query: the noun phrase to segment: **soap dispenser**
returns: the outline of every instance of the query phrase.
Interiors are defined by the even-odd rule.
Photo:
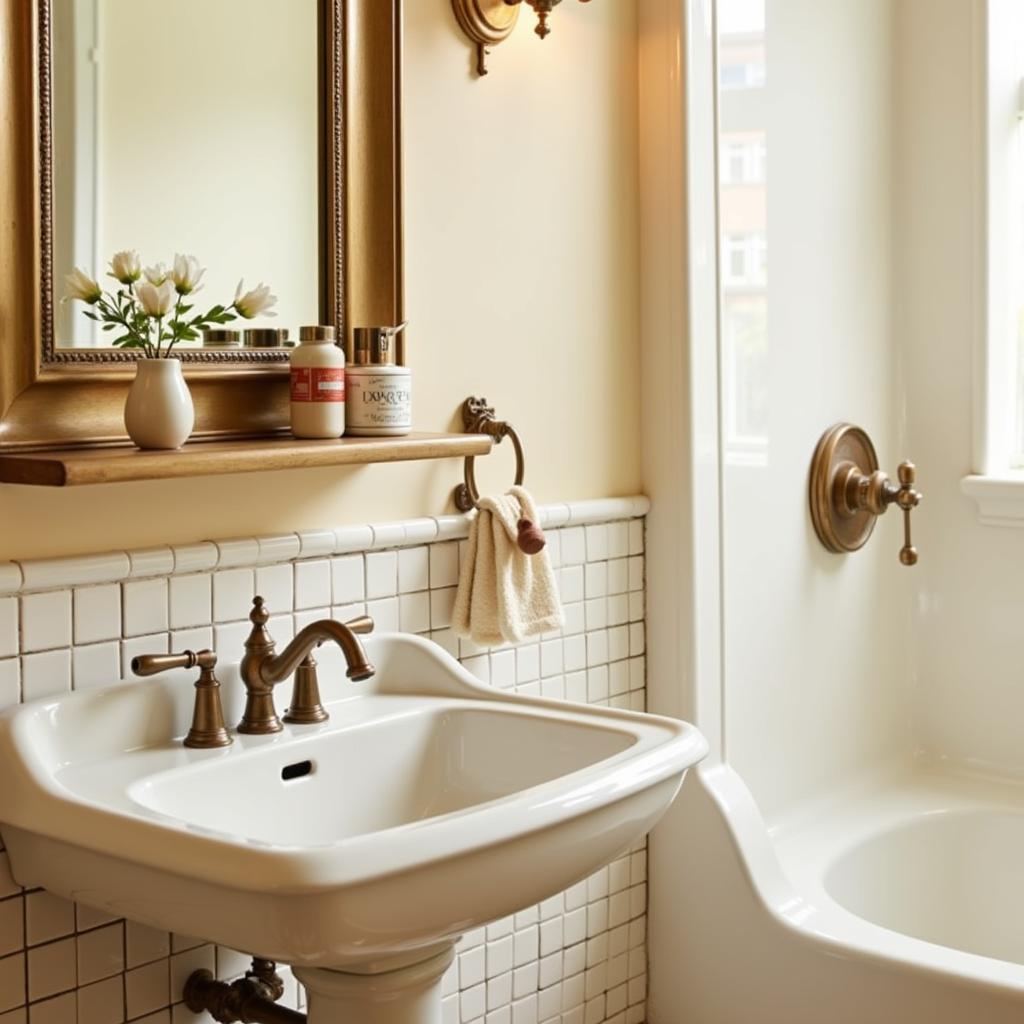
[[[407,322],[395,327],[358,327],[353,330],[354,361],[347,371],[348,397],[346,419],[347,434],[359,436],[400,436],[408,434],[412,427],[411,404],[412,397],[411,372],[407,367],[396,365],[396,335],[406,327]]]

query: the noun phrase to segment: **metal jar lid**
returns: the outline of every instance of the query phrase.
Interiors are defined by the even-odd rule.
[[[249,328],[244,331],[244,347],[249,348],[273,348],[285,346],[289,339],[289,332],[287,328]]]
[[[315,342],[336,342],[336,330],[334,326],[328,325],[306,325],[299,328],[299,338],[300,342],[312,341]]]
[[[204,347],[236,347],[240,345],[241,341],[241,336],[239,330],[220,328],[205,329],[202,333]]]

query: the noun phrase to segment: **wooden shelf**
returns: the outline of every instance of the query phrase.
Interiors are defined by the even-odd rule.
[[[413,433],[404,437],[356,438],[309,441],[288,437],[216,442],[193,442],[176,451],[142,451],[135,448],[103,448],[43,451],[30,453],[0,455],[0,482],[55,487],[290,469],[462,457],[489,453],[493,442],[490,437],[479,434]]]

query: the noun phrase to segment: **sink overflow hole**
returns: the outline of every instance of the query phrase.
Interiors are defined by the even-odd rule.
[[[281,769],[281,777],[283,781],[287,781],[307,776],[313,773],[314,767],[313,762],[309,760],[306,760],[287,765]]]

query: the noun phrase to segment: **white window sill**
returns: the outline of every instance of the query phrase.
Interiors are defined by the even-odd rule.
[[[1024,528],[1024,471],[1010,471],[1001,475],[970,475],[961,479],[961,491],[977,503],[980,523],[987,525]]]

